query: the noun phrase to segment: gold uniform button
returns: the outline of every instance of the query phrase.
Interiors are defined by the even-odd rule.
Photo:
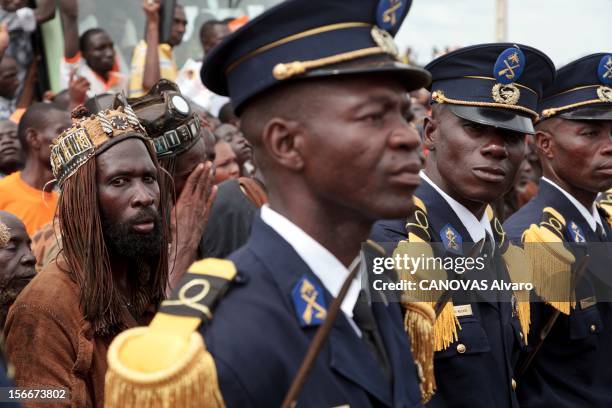
[[[513,391],[515,391],[517,386],[517,384],[514,378],[513,380],[512,378],[511,382],[511,386]]]
[[[590,327],[590,329],[591,333],[595,333],[597,329],[597,326],[594,324],[593,323]]]
[[[458,344],[456,348],[457,352],[461,354],[465,353],[467,348],[466,347],[465,345],[460,343],[461,344]]]

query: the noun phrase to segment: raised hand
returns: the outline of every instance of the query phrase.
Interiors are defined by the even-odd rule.
[[[190,175],[171,213],[171,226],[173,240],[170,251],[170,262],[169,291],[175,286],[186,272],[189,266],[196,260],[197,250],[209,216],[211,207],[217,192],[217,188],[214,183],[213,165],[210,161],[203,164],[199,164]]]

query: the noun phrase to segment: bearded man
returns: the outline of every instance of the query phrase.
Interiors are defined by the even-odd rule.
[[[24,388],[46,387],[67,389],[71,405],[81,407],[102,406],[107,347],[116,334],[124,329],[147,323],[164,295],[168,277],[168,217],[165,197],[159,186],[161,174],[153,146],[129,105],[91,115],[85,108],[74,111],[75,124],[59,136],[52,145],[51,160],[54,173],[61,191],[58,207],[58,219],[63,241],[61,254],[40,272],[16,300],[8,315],[5,331],[8,357],[15,367],[15,384]]]

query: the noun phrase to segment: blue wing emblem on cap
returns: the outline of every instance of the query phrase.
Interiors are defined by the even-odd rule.
[[[526,62],[524,53],[519,48],[511,47],[503,51],[498,57],[494,66],[493,75],[498,82],[505,85],[517,81],[523,72]]]
[[[612,53],[607,55],[603,56],[599,64],[597,73],[599,79],[602,84],[607,85],[612,85]]]
[[[406,13],[406,9],[410,4],[412,0],[380,0],[378,4],[376,19],[379,27],[387,31],[393,35],[398,31]]]
[[[292,291],[292,298],[294,305],[296,314],[301,327],[317,326],[322,324],[327,315],[324,293],[320,286],[316,283],[312,282],[304,276],[297,282]]]

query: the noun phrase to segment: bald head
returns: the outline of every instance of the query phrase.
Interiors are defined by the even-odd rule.
[[[17,230],[22,229],[25,231],[25,227],[22,221],[17,217],[13,214],[6,211],[0,210],[0,247],[5,246],[13,233],[14,234]]]
[[[6,285],[7,280],[10,280],[13,276],[20,277],[33,275],[34,270],[35,260],[31,252],[30,247],[31,241],[24,224],[20,219],[11,213],[4,211],[0,211],[0,289]],[[23,263],[21,257],[25,258]]]

